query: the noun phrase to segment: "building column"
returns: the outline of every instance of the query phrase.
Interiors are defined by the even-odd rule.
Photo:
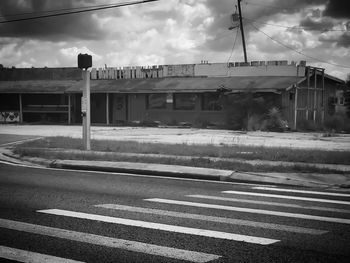
[[[296,85],[295,89],[295,93],[294,108],[294,130],[298,129],[297,128],[297,119],[298,107],[297,109],[298,103],[298,86]]]
[[[314,82],[314,95],[313,116],[313,122],[316,123],[316,119],[317,107],[317,70],[315,67],[314,74],[315,77]]]
[[[71,122],[71,94],[68,94],[68,123],[70,126]]]
[[[111,124],[109,122],[109,93],[106,93],[106,123],[107,125]]]
[[[23,114],[22,99],[22,94],[19,94],[19,122],[22,123],[23,123]]]

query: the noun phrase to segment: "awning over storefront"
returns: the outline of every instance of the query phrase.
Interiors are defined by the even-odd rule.
[[[198,77],[194,78],[168,78],[146,79],[131,79],[91,80],[91,93],[174,93],[193,92],[197,93],[222,91],[227,92],[276,92],[284,90],[298,82],[302,81],[304,78],[288,77],[265,76],[261,77],[230,77],[202,78]],[[28,81],[0,81],[0,93],[81,93],[83,88],[83,81],[67,80],[42,80]]]

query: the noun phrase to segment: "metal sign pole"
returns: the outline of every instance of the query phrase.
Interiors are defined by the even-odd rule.
[[[88,68],[92,67],[92,56],[91,56],[87,54],[79,54],[78,57],[78,68],[82,69],[82,75],[84,83],[83,90],[83,94],[81,102],[82,123],[83,125],[83,139],[84,149],[87,150],[91,150],[90,135],[91,114],[90,113],[90,73],[88,70]]]
[[[83,123],[83,133],[84,149],[87,150],[91,150],[91,142],[90,144],[91,137],[90,132],[91,120],[90,115],[91,117],[90,110],[90,72],[86,69],[87,70],[83,70],[84,80],[84,85],[82,101],[82,105]]]

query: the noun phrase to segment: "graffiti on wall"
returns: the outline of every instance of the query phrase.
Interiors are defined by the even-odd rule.
[[[0,113],[0,123],[16,123],[20,122],[19,112],[13,111],[3,111],[1,112]]]

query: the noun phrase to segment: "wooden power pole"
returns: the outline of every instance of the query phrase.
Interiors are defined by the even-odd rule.
[[[240,27],[242,39],[242,42],[244,54],[244,59],[247,64],[247,55],[245,42],[244,31],[242,19],[241,4],[240,5],[241,0],[237,0],[238,5],[239,17]]]

